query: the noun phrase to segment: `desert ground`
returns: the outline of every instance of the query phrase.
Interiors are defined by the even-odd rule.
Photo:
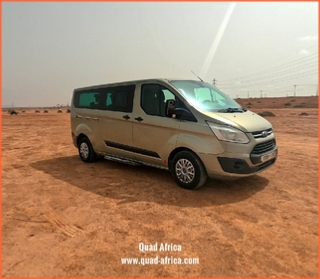
[[[36,113],[31,109],[17,115],[2,114],[2,277],[309,277],[318,278],[318,99],[309,97],[307,101],[297,98],[236,100],[254,112],[272,111],[275,116],[266,118],[273,124],[279,150],[277,163],[267,170],[251,177],[229,182],[210,180],[199,190],[189,191],[177,186],[168,171],[142,166],[131,166],[102,159],[90,164],[83,163],[79,158],[77,150],[72,143],[70,127],[70,113],[58,113],[55,108],[46,113]],[[121,258],[166,258],[194,258],[199,260],[198,264],[163,264],[144,265],[122,264]],[[150,244],[171,244],[180,245],[182,251],[139,251],[139,243]]]

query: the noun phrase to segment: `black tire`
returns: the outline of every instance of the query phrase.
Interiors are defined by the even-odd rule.
[[[202,186],[206,182],[207,178],[207,174],[204,166],[200,159],[193,153],[189,151],[181,151],[175,155],[172,161],[171,166],[171,173],[177,184],[181,187],[189,190],[196,189]],[[187,168],[188,168],[190,172],[187,176]]]
[[[78,147],[79,157],[80,155],[81,160],[88,163],[93,162],[97,160],[97,155],[94,151],[90,142],[88,138],[84,137],[79,140]]]

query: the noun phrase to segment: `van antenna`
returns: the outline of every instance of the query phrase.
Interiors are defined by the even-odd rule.
[[[191,70],[192,73],[196,76],[203,82],[203,80]]]

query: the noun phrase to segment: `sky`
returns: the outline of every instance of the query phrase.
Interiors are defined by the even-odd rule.
[[[150,78],[164,78],[200,79],[213,84],[233,98],[287,96],[316,95],[318,82],[318,2],[139,2],[11,2],[2,2],[2,107],[25,107],[70,105],[73,89],[81,87],[130,80]]]

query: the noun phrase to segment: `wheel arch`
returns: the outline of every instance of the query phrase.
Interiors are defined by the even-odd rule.
[[[190,190],[196,189],[202,186],[206,182],[208,177],[206,168],[200,157],[192,150],[188,148],[183,147],[179,147],[172,151],[169,157],[168,163],[169,169],[173,177],[178,185],[183,188]],[[187,177],[190,179],[189,174],[186,174],[186,171],[189,172],[189,165],[186,170],[184,165],[180,170],[179,175],[177,172],[176,166],[172,165],[178,160],[182,160],[180,159],[185,159],[193,167],[193,171],[190,172],[190,174],[193,174],[191,181],[185,181],[185,178],[181,178],[180,176]],[[184,154],[179,155],[182,151]],[[182,173],[181,171],[182,169],[184,169]],[[182,163],[185,164],[185,162]]]
[[[192,149],[185,147],[178,147],[174,149],[170,154],[168,158],[168,167],[170,171],[171,167],[172,161],[174,157],[177,153],[178,153],[182,151],[188,151],[195,155],[200,161],[203,165],[204,165],[202,161],[199,157]]]
[[[87,135],[83,134],[85,133],[80,133],[77,137],[77,142],[76,140],[77,144],[77,147],[79,147],[79,143],[81,139],[86,138],[90,141],[90,140]]]

